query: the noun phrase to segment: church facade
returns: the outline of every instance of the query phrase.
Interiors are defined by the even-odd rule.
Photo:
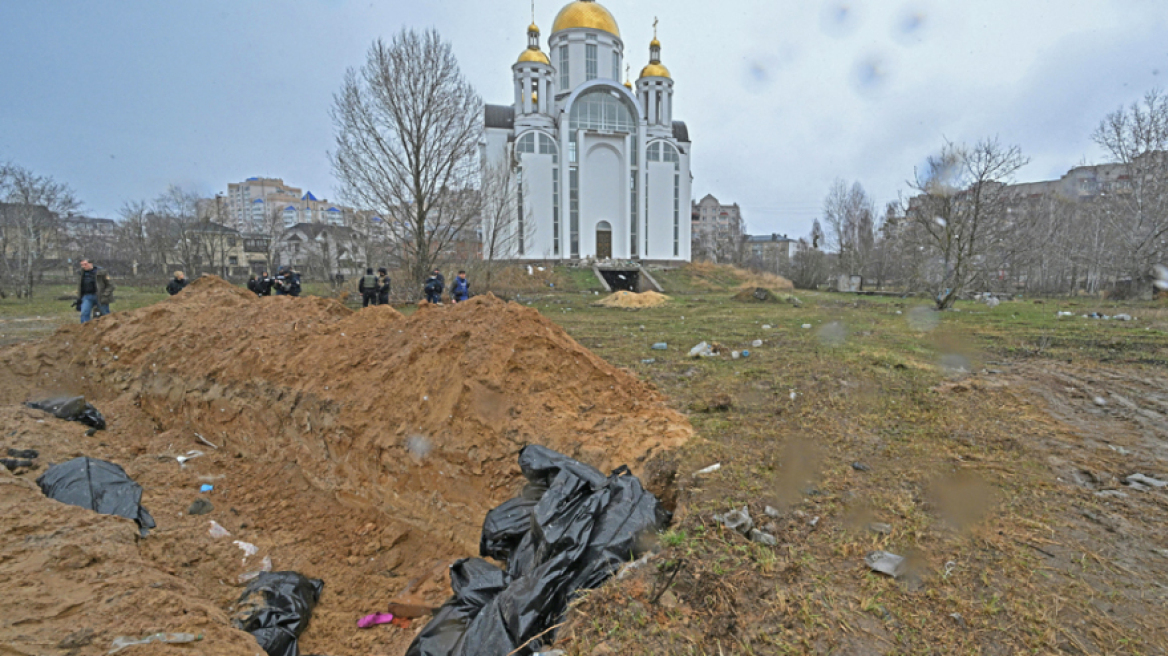
[[[661,59],[661,44],[654,34],[648,60],[635,84],[619,81],[625,68],[624,44],[616,20],[606,8],[592,0],[577,0],[564,7],[555,18],[545,54],[537,25],[528,27],[528,46],[513,67],[514,97],[510,105],[486,105],[482,151],[485,175],[508,168],[512,173],[506,216],[484,219],[484,237],[493,230],[507,233],[506,251],[493,254],[498,258],[534,261],[631,260],[650,262],[682,262],[690,260],[691,141],[685,123],[674,120],[674,81]]]

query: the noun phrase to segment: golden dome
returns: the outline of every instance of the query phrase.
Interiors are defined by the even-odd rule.
[[[547,65],[550,65],[550,61],[546,54],[540,50],[532,48],[529,48],[520,55],[517,63],[539,63]]]
[[[540,29],[538,27],[535,23],[533,23],[528,27],[528,32],[533,32],[537,34],[540,33]]]
[[[616,21],[612,14],[604,7],[598,3],[591,0],[576,0],[563,8],[556,17],[552,29],[553,33],[575,28],[584,28],[600,30],[611,34],[619,38],[620,32]]]
[[[655,36],[654,38],[650,43],[650,47],[654,47],[659,48],[661,47],[661,43]]]
[[[630,90],[633,90],[633,86],[632,82],[626,79],[625,83],[624,81],[624,86]]]
[[[672,79],[669,70],[662,64],[658,62],[654,63],[651,63],[641,70],[640,78],[653,77],[660,77]]]

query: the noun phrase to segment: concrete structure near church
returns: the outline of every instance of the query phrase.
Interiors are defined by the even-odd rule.
[[[512,68],[515,94],[511,105],[485,107],[485,132],[481,150],[486,170],[513,166],[515,202],[507,226],[484,226],[484,234],[501,227],[512,237],[506,259],[562,261],[594,260],[636,260],[668,263],[690,261],[691,240],[690,197],[692,144],[685,123],[674,120],[674,81],[661,59],[661,44],[654,34],[648,60],[635,84],[619,82],[624,64],[624,42],[614,16],[596,1],[577,0],[564,7],[555,18],[548,42],[550,57],[543,52],[539,28],[533,24],[528,28],[529,45]]]
[[[244,232],[267,232],[266,228],[273,222],[287,228],[303,223],[319,223],[336,226],[350,224],[355,214],[354,210],[317,197],[310,191],[305,192],[298,188],[286,185],[282,179],[253,177],[241,182],[229,184],[226,199],[226,223]]]

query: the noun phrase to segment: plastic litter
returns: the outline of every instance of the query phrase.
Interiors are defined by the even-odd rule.
[[[722,466],[720,462],[695,472],[694,476],[699,476],[711,474],[716,472],[720,470]]]
[[[35,402],[25,403],[29,407],[48,412],[61,419],[79,422],[99,430],[104,430],[106,426],[106,421],[100,412],[93,406],[85,401],[83,395],[73,397],[58,397]]]
[[[237,628],[252,634],[265,652],[270,656],[299,656],[298,638],[308,625],[314,608],[323,590],[324,582],[317,579],[309,579],[296,572],[265,572],[250,582],[236,604],[236,609],[232,617],[232,624]]]
[[[374,613],[361,618],[358,622],[358,628],[364,629],[373,627],[378,625],[390,623],[394,620],[394,615],[387,613]]]
[[[12,458],[33,460],[39,458],[39,452],[33,449],[29,449],[19,450],[21,449],[7,448],[7,455]]]
[[[745,535],[749,534],[754,525],[753,521],[749,514],[747,507],[743,506],[742,510],[732,510],[720,515],[713,515],[714,520],[720,523],[727,528]]]
[[[214,486],[210,484],[202,484],[200,487],[200,493],[207,493],[213,491]]]
[[[234,544],[244,551],[245,555],[243,561],[246,565],[247,558],[256,555],[258,552],[258,547],[253,544],[237,540],[232,542]]]
[[[231,534],[224,528],[214,520],[210,520],[209,535],[213,538],[219,538],[230,537]]]
[[[750,357],[751,353],[749,350],[745,350],[741,352],[741,357],[746,358]]]
[[[655,497],[644,490],[639,480],[622,467],[607,477],[595,469],[543,447],[532,445],[520,452],[519,463],[528,483],[522,495],[488,513],[480,545],[482,555],[506,561],[506,571],[480,558],[459,560],[450,570],[454,596],[443,605],[410,646],[405,656],[470,656],[480,654],[530,656],[555,641],[554,631],[548,631],[560,620],[576,591],[598,587],[626,562],[641,556],[650,546],[641,537],[664,528],[671,518]]]
[[[1163,488],[1168,487],[1168,482],[1163,481],[1138,473],[1128,476],[1125,480],[1129,483],[1137,483],[1149,486],[1155,488]]]
[[[732,351],[731,354],[732,359],[736,360],[740,358],[742,354],[738,351]]]
[[[105,461],[81,457],[51,467],[36,481],[44,494],[48,497],[67,504],[83,507],[102,514],[119,516],[134,520],[138,525],[143,538],[155,525],[155,521],[146,509],[141,506],[142,487],[128,477],[120,466]]]
[[[651,350],[668,350],[668,344],[663,342],[661,343],[656,343],[651,346]]]
[[[804,329],[810,329],[813,327],[812,324],[803,324],[802,327]]]
[[[0,466],[4,467],[10,471],[14,471],[19,468],[31,469],[35,464],[32,460],[8,458],[0,458]]]
[[[771,330],[773,327],[771,325],[767,324],[765,325],[763,325],[762,328],[764,330]]]
[[[188,461],[204,456],[203,452],[195,450],[191,450],[185,455],[176,457],[176,459],[180,465],[180,468],[183,468]]]
[[[269,572],[273,569],[273,565],[270,556],[265,556],[262,561],[260,569],[242,574],[238,577],[238,581],[242,584],[252,580],[264,573]]]
[[[900,577],[904,572],[905,558],[885,551],[875,551],[868,554],[865,560],[868,566],[874,571],[896,578]]]
[[[654,358],[649,358],[651,359],[647,359],[641,360],[642,364],[651,365],[656,363],[656,359]]]
[[[111,650],[106,653],[110,655],[115,654],[130,646],[146,644],[157,642],[172,644],[185,644],[203,640],[203,636],[186,633],[157,633],[141,638],[134,638],[123,636],[114,639],[111,646]]]
[[[759,348],[763,346],[763,340],[754,340],[751,344],[753,348]]]
[[[689,357],[694,358],[704,357],[708,358],[717,356],[716,350],[707,342],[703,341],[691,349],[689,353]]]

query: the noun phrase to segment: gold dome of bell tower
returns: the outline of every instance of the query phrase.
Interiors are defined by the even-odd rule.
[[[540,30],[533,20],[532,24],[528,28],[528,34],[529,42],[528,47],[519,57],[517,63],[537,63],[550,65],[550,61],[547,55],[542,52],[540,45]]]
[[[555,19],[552,30],[553,34],[564,30],[577,28],[594,29],[606,32],[620,38],[620,32],[618,24],[609,10],[594,0],[576,0],[562,8]]]
[[[658,39],[657,34],[657,21],[655,18],[654,25],[654,37],[650,44],[650,62],[646,67],[641,70],[640,78],[653,77],[660,77],[672,79],[669,70],[661,62],[661,43]]]

